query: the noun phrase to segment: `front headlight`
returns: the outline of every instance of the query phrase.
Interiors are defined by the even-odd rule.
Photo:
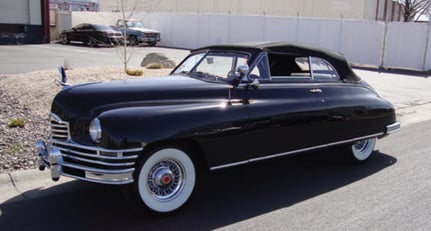
[[[102,130],[100,122],[101,121],[97,118],[96,118],[92,120],[89,127],[89,133],[91,138],[93,142],[97,143],[101,141],[100,140],[102,135]]]

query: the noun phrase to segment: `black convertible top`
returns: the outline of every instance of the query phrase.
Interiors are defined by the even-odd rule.
[[[199,48],[191,51],[192,53],[204,50],[233,50],[244,51],[252,53],[252,59],[256,58],[260,52],[277,53],[282,53],[295,55],[299,55],[312,56],[319,57],[325,59],[331,63],[336,69],[342,79],[346,79],[355,81],[359,81],[360,79],[352,70],[344,56],[340,53],[314,45],[292,42],[241,42],[243,43],[238,43],[219,45],[213,45]]]

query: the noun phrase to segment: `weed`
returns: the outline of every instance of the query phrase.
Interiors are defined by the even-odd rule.
[[[25,125],[25,121],[23,119],[15,118],[16,119],[12,119],[9,123],[8,126],[11,128],[17,128],[15,127],[23,128]]]
[[[143,71],[141,70],[137,70],[127,69],[126,72],[127,75],[134,76],[141,76],[143,75]]]

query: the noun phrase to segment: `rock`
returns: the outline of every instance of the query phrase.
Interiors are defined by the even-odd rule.
[[[164,54],[155,52],[156,53],[150,53],[145,56],[141,63],[141,67],[144,67],[151,63],[159,63],[163,65],[163,68],[173,68],[177,65],[176,64],[173,60],[171,60],[167,57]]]

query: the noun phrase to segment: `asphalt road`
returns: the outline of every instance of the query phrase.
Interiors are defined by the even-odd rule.
[[[57,185],[48,190],[60,190],[73,187],[80,189],[66,193],[9,203],[0,204],[0,230],[157,230],[319,230],[431,230],[431,151],[429,131],[431,130],[431,121],[426,121],[404,127],[400,132],[378,141],[377,149],[368,161],[359,165],[347,164],[339,159],[340,153],[329,151],[312,152],[211,173],[200,190],[196,192],[189,206],[173,217],[156,218],[134,212],[128,208],[120,189],[77,181]]]
[[[54,69],[62,65],[66,62],[72,67],[101,66],[123,66],[120,56],[121,48],[117,47],[112,48],[106,47],[89,48],[78,43],[71,45],[53,44],[31,45],[7,46],[0,46],[0,74],[15,74],[48,69]],[[155,52],[159,52],[166,53],[169,49],[169,57],[178,63],[190,52],[187,50],[162,48],[160,47],[133,47],[128,50],[132,55],[128,65],[131,67],[139,67],[142,60],[148,53]]]

